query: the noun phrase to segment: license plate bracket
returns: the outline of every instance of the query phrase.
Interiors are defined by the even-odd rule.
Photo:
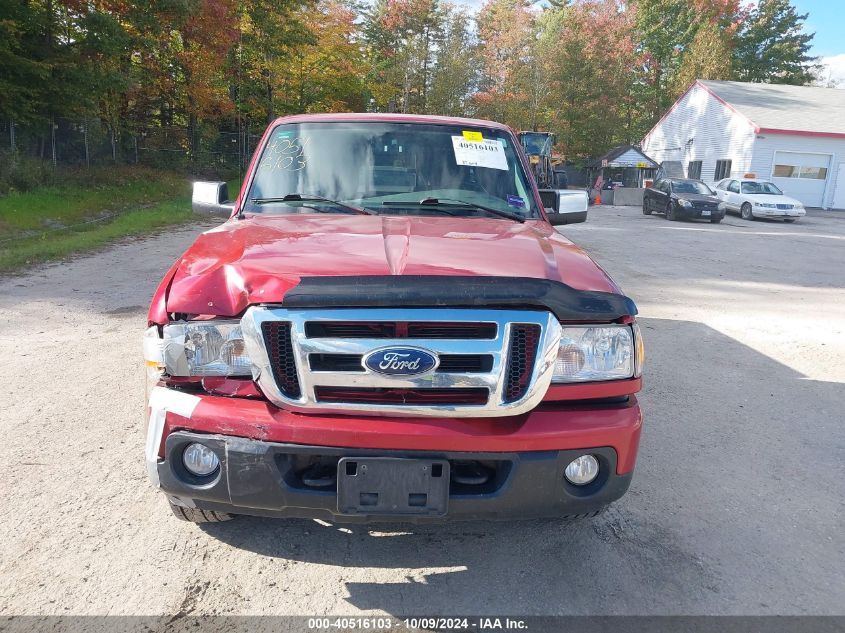
[[[363,458],[345,457],[339,460],[337,472],[337,505],[339,513],[349,515],[428,516],[445,516],[448,507],[450,473],[448,460],[434,459],[371,457]]]

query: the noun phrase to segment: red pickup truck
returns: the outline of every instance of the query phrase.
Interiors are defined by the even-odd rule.
[[[552,227],[567,220],[544,205],[519,142],[508,126],[482,120],[379,114],[286,116],[271,124],[259,144],[236,201],[229,201],[225,183],[195,183],[194,210],[227,216],[226,222],[200,235],[165,275],[153,298],[143,345],[148,379],[147,471],[179,518],[195,522],[222,521],[236,515],[317,518],[338,522],[592,516],[625,493],[632,477],[643,418],[635,395],[641,388],[643,349],[634,304],[594,261]]]

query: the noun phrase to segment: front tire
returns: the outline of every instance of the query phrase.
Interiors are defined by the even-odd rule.
[[[206,510],[202,510],[197,508],[188,508],[176,505],[169,501],[167,501],[174,516],[180,520],[195,523],[216,523],[228,521],[234,518],[235,515],[229,513]]]
[[[644,200],[642,210],[644,215],[651,215],[652,213],[651,209],[647,207],[649,206],[648,205]]]
[[[754,220],[751,204],[746,202],[742,205],[740,213],[743,220],[752,221]]]
[[[721,222],[723,218],[719,217],[715,217],[710,219],[710,222],[714,224],[717,224]]]
[[[674,205],[670,202],[667,207],[666,212],[666,218],[671,221],[676,221],[677,217],[675,211]]]

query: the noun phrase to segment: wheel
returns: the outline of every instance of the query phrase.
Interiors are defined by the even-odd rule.
[[[202,510],[197,508],[188,508],[176,505],[168,501],[171,510],[174,516],[181,520],[196,523],[214,523],[227,521],[233,519],[235,515],[229,513],[206,510]]]
[[[675,211],[674,205],[670,202],[667,207],[665,214],[667,219],[671,221],[676,221],[677,219]]]
[[[651,209],[649,209],[646,201],[644,199],[642,210],[644,215],[651,215],[652,213]]]
[[[794,218],[784,218],[784,222],[787,223],[793,223],[797,220]]]
[[[717,224],[721,222],[723,218],[719,217],[714,217],[710,219],[710,222],[714,224]]]
[[[741,211],[740,211],[742,219],[752,221],[754,220],[754,216],[753,216],[751,204],[746,202],[741,207]]]

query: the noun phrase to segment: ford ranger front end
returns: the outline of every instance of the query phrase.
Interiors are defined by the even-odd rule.
[[[337,522],[586,516],[599,511],[627,491],[634,468],[642,419],[635,395],[641,387],[643,351],[634,305],[587,255],[552,228],[513,132],[497,123],[461,119],[380,115],[304,115],[277,120],[264,135],[237,200],[230,204],[218,186],[200,185],[200,207],[232,214],[224,224],[202,234],[166,275],[152,301],[144,346],[149,382],[146,458],[149,477],[165,493],[176,516],[195,521],[223,520],[236,514],[320,518]]]

